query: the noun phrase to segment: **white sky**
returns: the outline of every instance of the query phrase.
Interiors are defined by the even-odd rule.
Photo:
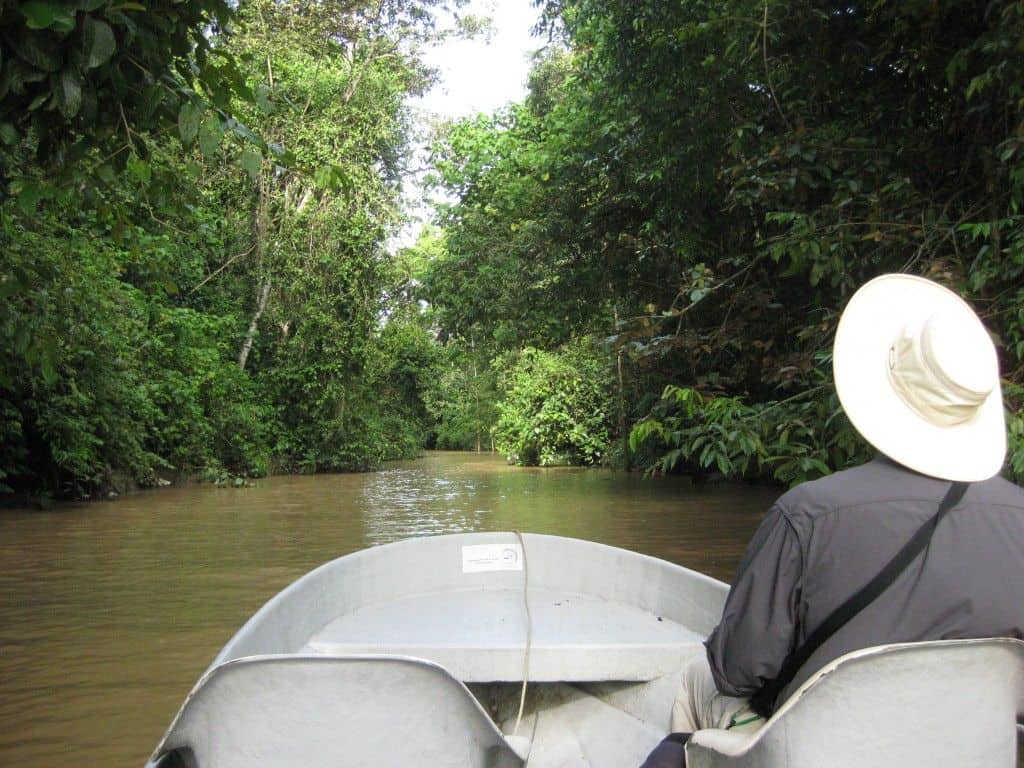
[[[531,37],[530,30],[536,23],[539,14],[530,0],[473,0],[459,12],[463,15],[489,16],[493,21],[493,32],[490,41],[483,38],[469,40],[453,39],[431,49],[425,57],[428,64],[440,70],[440,81],[425,97],[411,101],[414,107],[446,117],[458,117],[480,112],[490,113],[511,101],[519,101],[525,96],[530,54],[542,45],[542,40]]]
[[[493,22],[490,40],[482,36],[473,40],[451,39],[426,51],[424,57],[428,65],[439,70],[439,82],[423,97],[410,100],[409,104],[417,114],[420,132],[425,132],[434,121],[464,117],[480,112],[491,113],[509,103],[522,101],[525,97],[531,54],[545,44],[545,39],[532,37],[530,31],[537,21],[539,13],[530,0],[472,0],[458,12],[463,15],[489,16]],[[417,177],[406,181],[406,197],[411,209],[419,219],[430,218]],[[392,243],[392,248],[408,245],[414,241],[422,225],[422,221],[409,224]],[[427,161],[421,148],[414,163],[420,166]]]

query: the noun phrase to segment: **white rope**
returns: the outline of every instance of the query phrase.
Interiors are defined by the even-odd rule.
[[[529,665],[532,642],[532,620],[528,598],[528,564],[525,546],[522,534],[517,530],[514,532],[519,541],[523,559],[523,602],[526,616],[527,628],[526,646],[524,655],[523,678],[518,712],[512,735],[517,736],[524,710],[529,670]]]

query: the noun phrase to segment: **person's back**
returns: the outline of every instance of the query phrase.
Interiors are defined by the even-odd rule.
[[[996,636],[1024,637],[1024,491],[999,476],[970,484],[964,496],[936,529],[925,557],[915,562],[882,594],[827,641],[815,653],[783,693],[782,700],[820,667],[850,651],[886,643]],[[915,473],[881,456],[867,464],[799,486],[781,497],[772,512],[782,515],[800,543],[802,566],[792,636],[797,647],[835,608],[873,578],[920,526],[932,517],[950,482]],[[714,662],[722,661],[722,679],[734,679],[739,673],[729,667],[743,664],[744,648],[729,649],[727,640],[718,633],[708,652]],[[774,633],[776,629],[790,630],[761,625],[761,632]]]
[[[708,727],[753,730],[806,679],[828,662],[848,652],[886,643],[985,637],[1024,637],[1024,490],[997,476],[1006,456],[1006,437],[996,349],[976,314],[957,294],[927,280],[908,275],[884,275],[863,286],[844,309],[832,351],[836,391],[851,425],[881,454],[873,462],[801,485],[780,497],[748,546],[727,599],[719,625],[708,638],[706,658],[695,658],[683,669],[683,684],[672,711],[672,730],[686,732]]]

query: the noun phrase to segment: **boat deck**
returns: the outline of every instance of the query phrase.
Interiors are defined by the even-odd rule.
[[[522,589],[472,589],[410,596],[367,605],[337,618],[311,637],[303,652],[333,655],[364,654],[389,654],[419,657],[439,663],[464,682],[522,681],[527,632],[527,624]],[[703,637],[678,623],[627,604],[610,602],[593,596],[545,589],[530,589],[528,594],[532,632],[528,679],[539,682],[650,681],[678,668],[681,660],[698,650]]]
[[[519,766],[528,741],[530,768],[610,768],[639,764],[665,734],[686,658],[703,651],[702,641],[720,615],[727,585],[655,558],[591,542],[527,533],[491,532],[437,536],[392,543],[346,555],[310,572],[267,602],[225,646],[189,697],[154,754],[153,768],[167,755],[190,754],[199,765],[248,768],[257,754],[262,766],[329,768],[339,765]],[[520,722],[524,668],[531,683]]]

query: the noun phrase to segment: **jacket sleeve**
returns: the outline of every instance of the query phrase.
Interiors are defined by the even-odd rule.
[[[801,547],[797,534],[782,509],[776,505],[770,511],[747,547],[724,607],[722,619],[705,643],[712,674],[719,692],[734,696],[749,696],[762,687],[764,681],[776,677],[786,657],[795,648],[803,568]]]

